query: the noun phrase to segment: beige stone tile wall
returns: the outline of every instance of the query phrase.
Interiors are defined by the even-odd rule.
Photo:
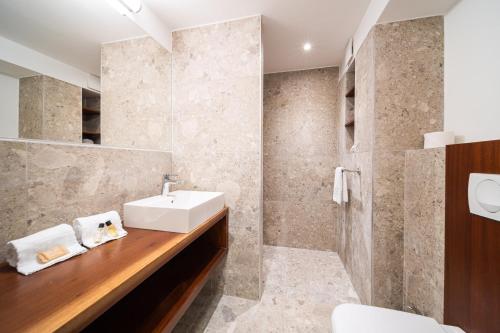
[[[259,298],[261,293],[262,245],[262,68],[261,16],[248,18],[173,32],[173,169],[185,183],[182,188],[225,192],[226,202],[230,209],[229,222],[230,244],[223,274],[225,294],[255,299]]]
[[[367,150],[366,146],[359,145],[365,151],[352,153],[341,149],[342,166],[354,170],[359,169],[362,173],[346,173],[347,178],[349,198],[349,202],[338,209],[339,213],[338,225],[336,234],[337,240],[337,247],[339,255],[342,260],[362,303],[370,305],[372,292],[371,286],[372,230],[372,152]],[[371,118],[359,116],[370,112],[374,113],[372,109],[368,110],[366,103],[358,103],[358,97],[356,101],[357,119],[364,119],[365,124]],[[339,100],[340,110],[344,109],[345,100],[343,97],[347,92],[346,78],[344,76],[339,83]],[[371,66],[364,66],[360,60],[356,65],[356,76],[360,75],[365,76],[367,71],[371,70]],[[344,141],[347,134],[344,127],[340,126],[339,135],[340,147],[345,147]],[[339,124],[345,124],[345,112],[339,112]],[[366,46],[371,44],[364,44],[359,54],[367,54]],[[357,135],[356,139],[362,139],[364,136]],[[358,79],[358,84],[365,81]],[[369,88],[365,87],[368,95]],[[356,119],[356,125],[360,124]],[[354,130],[358,131],[357,125]],[[367,138],[367,133],[363,133]]]
[[[372,30],[367,37],[361,47],[356,57],[355,86],[355,144],[357,144],[356,152],[373,152],[374,131],[375,101],[375,49],[374,31]]]
[[[443,17],[432,17],[421,19],[378,25],[374,28],[375,66],[375,90],[374,145],[373,163],[374,167],[373,240],[373,298],[371,302],[375,305],[399,309],[403,307],[403,255],[404,201],[403,191],[404,185],[404,168],[405,150],[423,148],[423,134],[427,132],[439,131],[443,129],[443,78],[444,46]]]
[[[335,234],[337,218],[337,207],[331,199],[332,195],[334,168],[338,165],[337,118],[338,109],[337,100],[338,67],[327,68],[265,75],[264,82],[264,244],[330,251],[336,250],[336,239]]]
[[[0,140],[0,261],[5,260],[5,245],[8,240],[15,239],[61,223],[72,223],[74,218],[113,210],[118,210],[122,214],[122,205],[126,202],[158,194],[161,190],[162,175],[171,172],[171,153],[151,150],[139,150],[62,144],[20,140]]]
[[[356,91],[355,140],[358,145],[356,154],[343,149],[341,156],[343,165],[350,168],[359,167],[362,175],[350,175],[348,180],[352,200],[341,212],[339,226],[339,252],[362,302],[384,307],[403,309],[404,205],[405,150],[423,148],[423,133],[442,130],[443,124],[443,17],[433,17],[421,19],[378,25],[373,28],[356,56]],[[344,148],[345,132],[341,128],[340,146]],[[341,86],[339,96],[345,96],[345,81]],[[362,193],[361,202],[357,202],[356,194],[359,189]]]
[[[377,25],[374,30],[375,47],[375,96],[376,112],[374,122],[374,136],[375,150],[401,151],[411,149],[423,148],[423,133],[442,130],[444,119],[443,115],[444,95],[443,71],[444,57],[444,31],[443,16]]]
[[[172,122],[171,93],[172,75],[171,54],[151,37],[146,37],[104,44],[101,50],[101,144],[114,146],[172,151],[171,135]]]
[[[404,191],[405,200],[404,209],[404,306],[410,306],[424,315],[434,317],[438,322],[443,322],[444,282],[445,186],[445,148],[438,149],[410,150],[406,152]]]
[[[82,139],[82,88],[44,75],[20,78],[19,111],[19,136],[23,138],[50,140],[79,143]]]
[[[43,101],[43,94],[44,90],[43,83],[43,75],[24,78],[20,78],[19,83],[19,138],[42,139],[44,133],[43,128],[43,110],[44,106]]]

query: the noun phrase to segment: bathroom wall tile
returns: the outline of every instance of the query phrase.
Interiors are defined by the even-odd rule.
[[[374,29],[375,39],[376,67],[375,82],[376,110],[374,133],[376,149],[382,149],[399,150],[423,148],[423,133],[443,130],[444,87],[443,80],[444,44],[443,17],[441,16],[377,25]]]
[[[122,214],[123,203],[158,194],[161,190],[162,175],[171,172],[171,154],[167,152],[72,145],[15,141],[2,141],[0,145],[2,154],[7,156],[1,159],[1,168],[7,170],[4,174],[12,179],[2,183],[2,191],[7,193],[2,199],[0,213],[7,218],[1,220],[1,229],[10,230],[7,234],[8,239],[2,239],[2,249],[7,240],[24,236],[61,223],[72,223],[73,219],[80,216],[85,216],[115,209]],[[0,259],[4,259],[3,253]]]
[[[396,309],[403,309],[403,273],[404,179],[404,150],[423,147],[423,133],[442,130],[443,126],[443,17],[432,17],[421,19],[378,25],[374,28],[375,48],[375,88],[374,160],[373,245],[373,304]]]
[[[19,138],[43,139],[43,76],[41,75],[19,79]]]
[[[337,233],[337,246],[339,255],[343,262],[362,303],[367,304],[371,304],[372,282],[372,177],[373,172],[372,167],[372,154],[369,152],[362,153],[346,154],[343,157],[343,166],[352,170],[359,169],[361,174],[353,173],[347,173],[347,178],[349,202],[338,208],[339,214]]]
[[[20,79],[19,119],[20,133],[20,137],[31,139],[40,139],[80,143],[82,138],[82,88],[44,75],[39,75]]]
[[[241,150],[254,152],[261,151],[261,113],[254,110],[260,110],[262,104],[260,88],[262,79],[256,75],[252,77],[246,77],[231,81],[227,80],[200,82],[193,82],[189,84],[175,84],[175,123],[180,126],[174,126],[176,150],[181,151],[198,151],[210,145],[210,149],[216,151],[232,151]],[[214,135],[215,131],[224,135]]]
[[[30,224],[26,217],[27,201],[27,191],[26,170],[27,162],[26,143],[6,141],[0,140],[0,261],[3,261],[5,257],[5,245],[7,241],[24,236],[24,231]]]
[[[355,86],[355,123],[354,144],[357,144],[356,152],[364,152],[371,151],[373,146],[374,130],[375,98],[375,47],[374,32],[372,30],[363,43],[356,57]]]
[[[326,250],[335,250],[335,233],[337,218],[337,210],[331,203],[334,169],[338,164],[337,121],[337,97],[338,67],[264,75],[264,236],[264,242],[268,244]]]
[[[258,223],[261,211],[259,190],[262,185],[260,179],[260,153],[250,152],[224,152],[208,151],[201,160],[198,151],[184,152],[181,159],[175,159],[173,168],[180,178],[186,182],[178,188],[199,190],[220,191],[225,193],[226,204],[230,209],[230,238],[231,242],[224,275],[226,293],[254,299],[259,297],[259,289],[251,284],[258,284],[259,269],[257,269],[260,252],[259,247],[260,227]],[[246,265],[241,265],[244,261]]]
[[[197,81],[201,84],[207,81],[235,80],[235,78],[259,76],[262,70],[261,51],[261,16],[253,16],[253,17],[214,24],[177,31],[173,33],[173,52],[178,55],[174,58],[173,75],[173,82],[177,85],[189,84]],[[185,57],[180,55],[189,55]]]
[[[361,184],[357,182],[356,175],[348,174],[348,182],[351,189],[351,202],[341,210],[337,231],[338,251],[361,299],[365,303],[397,309],[403,308],[403,286],[404,164],[404,150],[422,147],[423,133],[442,130],[443,106],[442,61],[443,57],[442,40],[442,18],[435,17],[408,21],[378,25],[373,28],[356,56],[356,100],[355,138],[360,154],[348,153],[347,131],[340,131],[341,150],[341,164],[350,168],[358,166],[362,167]],[[339,96],[344,96],[348,87],[345,76],[340,83]],[[362,196],[358,196],[355,189],[360,185],[364,188]],[[342,113],[339,122],[343,123]]]
[[[172,150],[171,135],[172,122],[171,93],[172,70],[171,65],[171,54],[159,44],[150,37],[146,37],[104,44],[102,45],[101,54],[102,71],[101,78],[101,138],[102,144],[114,146],[164,150],[168,151]]]
[[[275,155],[269,154],[264,154],[264,196],[265,200],[280,200],[305,202],[310,201],[331,201],[334,175],[334,169],[338,163],[336,159],[327,155],[320,155],[312,157],[301,155],[291,155],[280,153]]]
[[[182,188],[225,192],[226,205],[230,208],[229,221],[230,246],[219,285],[223,284],[224,293],[258,300],[261,290],[262,212],[262,77],[261,38],[261,20],[259,16],[173,32],[173,169],[185,182]]]
[[[445,148],[436,149],[412,150],[406,152],[405,172],[404,239],[404,307],[410,306],[427,316],[431,316],[439,322],[443,322],[444,276],[444,239],[445,217]]]
[[[372,305],[397,309],[402,309],[403,256],[404,200],[404,167],[405,151],[399,152],[377,152],[373,158],[373,212],[372,241],[374,250],[372,254],[372,273],[373,294]]]
[[[331,201],[313,202],[273,201],[265,201],[265,213],[264,217],[266,224],[264,235],[264,243],[270,245],[292,247],[329,251],[334,251],[336,243],[335,230],[337,218],[337,208]]]
[[[113,209],[122,213],[122,203],[159,193],[161,189],[161,176],[171,170],[171,162],[169,153],[157,152],[137,151],[122,149],[104,149],[96,147],[85,147],[28,143],[28,193],[29,205],[28,212],[29,218],[33,220],[31,231],[37,231],[54,224],[71,222],[75,217],[89,215]]]
[[[271,245],[278,246],[281,244],[287,244],[288,236],[287,214],[288,202],[286,201],[280,201],[264,200],[264,219],[265,223],[264,234],[264,243],[267,245]]]
[[[253,230],[248,227],[244,228],[238,226],[230,228],[229,249],[225,264],[224,279],[224,294],[233,295],[250,299],[259,299],[261,295],[261,269],[260,271],[261,260],[260,256],[261,236],[257,230]],[[257,267],[260,269],[255,269]]]
[[[43,76],[44,90],[43,102],[44,100],[43,122],[44,132],[43,139],[59,141],[81,143],[82,137],[82,88],[47,76]]]
[[[314,202],[300,202],[289,202],[288,208],[286,213],[287,229],[287,240],[286,244],[276,244],[280,246],[286,246],[318,250],[325,250],[333,251],[336,249],[335,236],[334,232],[337,219],[337,208],[334,203],[330,201]]]

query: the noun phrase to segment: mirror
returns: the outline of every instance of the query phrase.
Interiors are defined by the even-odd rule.
[[[101,144],[101,110],[101,49],[103,44],[126,40],[145,36],[144,32],[128,18],[119,14],[107,1],[93,0],[54,1],[50,0],[0,0],[0,137],[13,138],[35,139],[76,143]]]

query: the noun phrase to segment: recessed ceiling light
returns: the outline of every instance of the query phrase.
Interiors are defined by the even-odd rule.
[[[307,42],[303,45],[304,52],[305,51],[310,51],[312,47],[311,43]]]

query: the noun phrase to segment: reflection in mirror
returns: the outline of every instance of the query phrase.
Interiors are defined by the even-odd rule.
[[[1,110],[0,115],[0,137],[17,138],[19,131],[19,110],[20,88],[20,80],[24,78],[29,78],[39,75],[39,73],[0,60],[0,106]]]
[[[0,91],[0,137],[34,139],[79,143],[100,144],[101,110],[100,106],[101,46],[106,43],[142,37],[146,34],[129,19],[115,11],[107,1],[97,0],[58,1],[46,0],[33,1],[29,0],[0,0]]]

